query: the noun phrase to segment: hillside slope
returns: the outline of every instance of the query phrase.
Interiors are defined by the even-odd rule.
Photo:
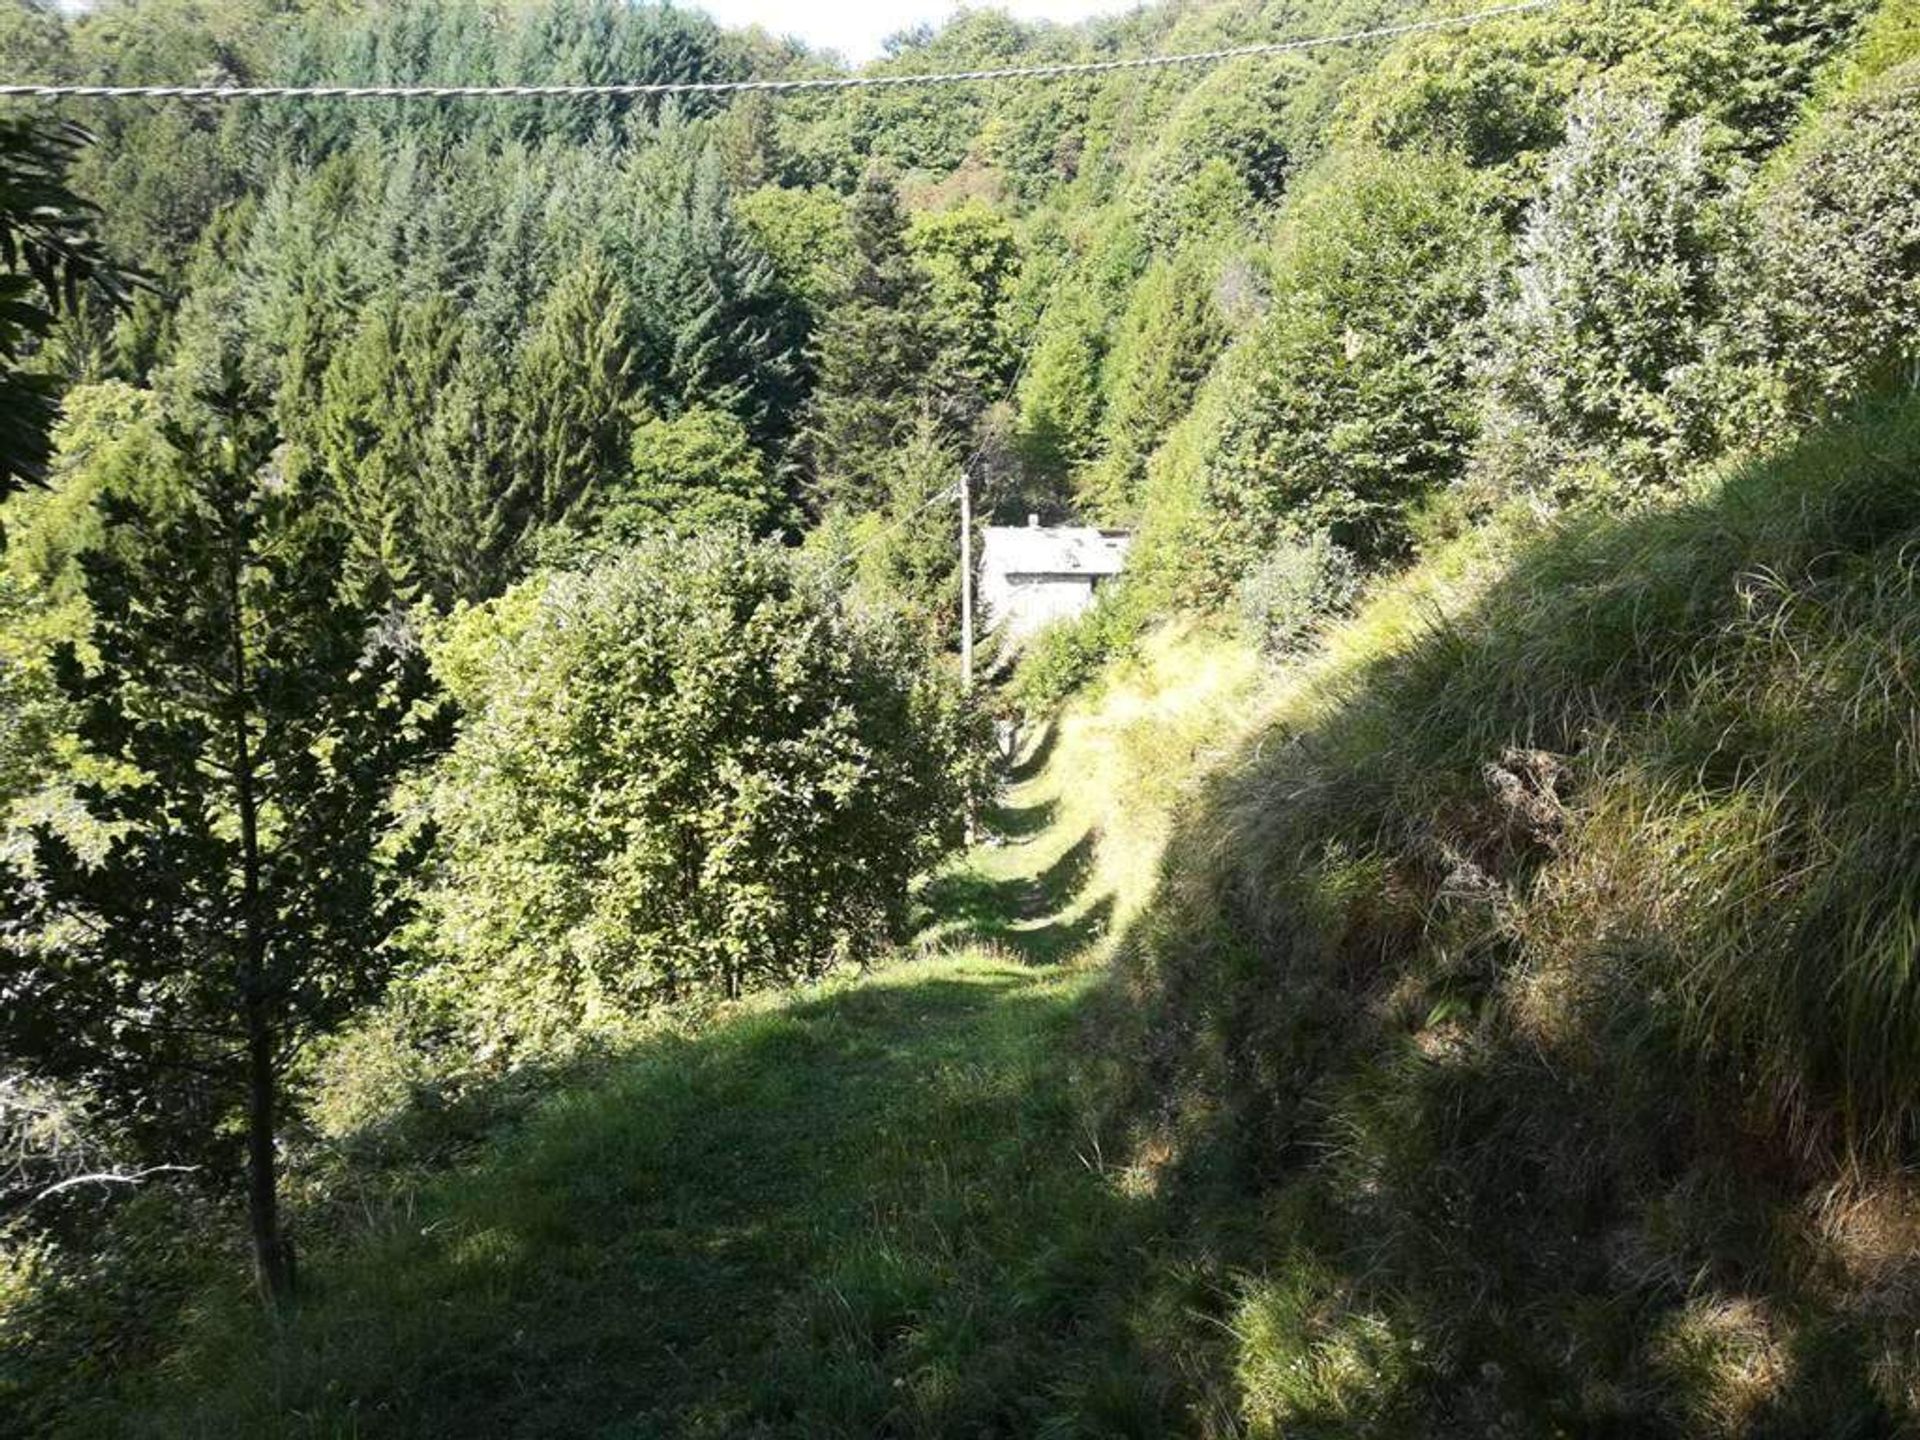
[[[1162,632],[1031,739],[985,843],[923,892],[930,958],[643,1039],[616,1055],[514,1081],[537,1098],[472,1142],[430,1091],[309,1167],[301,1216],[313,1284],[283,1328],[265,1329],[223,1264],[125,1336],[140,1365],[106,1388],[51,1348],[21,1375],[69,1434],[654,1435],[1896,1435],[1920,1417],[1914,1193],[1916,675],[1920,624],[1920,404],[1883,403],[1680,503],[1633,517],[1514,522],[1437,552],[1278,673],[1206,633]]]
[[[1181,1225],[1206,1236],[1231,1298],[1221,1311],[1220,1402],[1255,1434],[1886,1435],[1920,1425],[1920,1216],[1912,1180],[1920,1096],[1920,405],[1910,396],[1870,408],[1679,502],[1627,518],[1589,515],[1486,531],[1418,566],[1334,634],[1266,728],[1185,813],[1157,894],[1122,949],[1121,1053],[1139,1058],[1135,1144],[1160,1157]]]

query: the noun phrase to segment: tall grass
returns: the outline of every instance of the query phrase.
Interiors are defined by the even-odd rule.
[[[1156,1059],[1146,1138],[1177,1153],[1200,1212],[1279,1206],[1300,1222],[1284,1254],[1270,1238],[1237,1250],[1239,1309],[1258,1320],[1234,1362],[1243,1421],[1375,1433],[1352,1415],[1527,1414],[1573,1428],[1625,1424],[1653,1433],[1715,1433],[1702,1414],[1797,1434],[1816,1417],[1920,1423],[1920,1364],[1904,1331],[1815,1279],[1832,1256],[1806,1215],[1824,1186],[1886,1187],[1920,1151],[1920,401],[1893,398],[1658,513],[1515,522],[1427,565],[1340,629],[1266,732],[1187,815],[1153,904],[1123,952],[1142,1031],[1123,1043]],[[1304,1256],[1331,1277],[1311,1305],[1289,1278]]]

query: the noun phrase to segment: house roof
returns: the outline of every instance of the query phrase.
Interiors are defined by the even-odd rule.
[[[1035,574],[1103,576],[1121,573],[1130,534],[1087,527],[1029,525],[1020,527],[985,527],[981,564],[987,572],[1010,576]]]

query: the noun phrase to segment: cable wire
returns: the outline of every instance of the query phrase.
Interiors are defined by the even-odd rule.
[[[0,98],[65,99],[170,99],[203,101],[296,100],[624,98],[761,93],[789,93],[930,86],[1002,80],[1047,79],[1218,63],[1244,58],[1276,55],[1467,26],[1497,18],[1548,8],[1560,0],[1520,0],[1491,9],[1329,35],[1190,52],[1120,59],[945,72],[706,82],[611,83],[607,84],[301,86],[0,84]]]

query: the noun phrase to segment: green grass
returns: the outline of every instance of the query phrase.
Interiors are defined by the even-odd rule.
[[[234,1296],[200,1322],[163,1371],[98,1414],[77,1413],[73,1432],[182,1435],[625,1436],[1026,1433],[1051,1414],[1078,1412],[1076,1389],[1127,1390],[1123,1337],[1100,1320],[1153,1218],[1103,1174],[1062,1059],[1085,982],[977,952],[908,964],[877,978],[643,1046],[590,1089],[560,1093],[482,1158],[412,1194],[381,1196],[371,1222],[308,1258],[309,1289],[275,1335]],[[1153,1434],[1157,1400],[1150,1391],[1126,1396],[1120,1428]]]
[[[1920,1155],[1920,699],[1920,399],[1881,401],[1676,503],[1638,514],[1523,519],[1481,532],[1387,587],[1283,687],[1268,727],[1223,765],[1170,842],[1162,883],[1121,948],[1120,1051],[1135,1054],[1137,1144],[1165,1152],[1178,1231],[1226,1236],[1214,1259],[1234,1281],[1232,1375],[1211,1380],[1253,1434],[1428,1435],[1441,1416],[1463,1433],[1810,1436],[1912,1433],[1920,1423],[1920,1215],[1910,1178]]]
[[[1157,1436],[1179,1427],[1186,1387],[1163,1339],[1189,1323],[1164,1283],[1165,1213],[1137,1173],[1116,1162],[1089,1035],[1100,954],[1125,904],[1143,894],[1178,798],[1220,737],[1244,720],[1261,678],[1238,646],[1185,633],[1170,636],[1028,744],[985,844],[926,887],[924,954],[858,979],[742,1004],[684,1033],[659,1033],[572,1068],[505,1076],[498,1096],[467,1094],[455,1114],[407,1116],[302,1177],[294,1223],[302,1244],[304,1288],[292,1312],[268,1326],[227,1262],[221,1281],[187,1288],[175,1314],[150,1293],[144,1354],[103,1363],[58,1397],[57,1435],[311,1437]]]

